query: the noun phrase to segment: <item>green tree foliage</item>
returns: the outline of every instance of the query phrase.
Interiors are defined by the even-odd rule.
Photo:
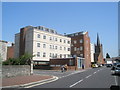
[[[34,56],[28,53],[25,53],[25,54],[18,58],[10,58],[2,63],[4,65],[30,65],[30,60],[33,56],[34,58]]]
[[[106,58],[110,58],[110,56],[107,52],[106,57]]]

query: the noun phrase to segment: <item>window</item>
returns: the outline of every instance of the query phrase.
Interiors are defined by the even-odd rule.
[[[52,58],[54,58],[54,52],[52,55]]]
[[[52,45],[50,45],[50,49],[52,49]]]
[[[37,47],[40,47],[40,43],[37,43]]]
[[[83,57],[83,54],[80,54],[81,57]]]
[[[77,33],[74,35],[77,36],[79,34]]]
[[[74,51],[76,51],[76,47],[74,47]]]
[[[44,34],[43,39],[46,39],[46,35],[45,36]]]
[[[68,44],[70,44],[70,41],[68,41]]]
[[[49,57],[52,57],[52,53],[51,52]]]
[[[43,48],[46,48],[46,44],[43,44]]]
[[[83,47],[81,45],[80,48],[81,52],[83,49]]]
[[[44,57],[46,57],[46,53],[44,51],[43,56]]]
[[[55,46],[55,49],[57,49],[57,46]]]
[[[70,48],[68,48],[68,51],[70,51]]]
[[[66,50],[66,47],[64,47],[64,50]]]
[[[57,54],[55,54],[55,58],[57,58]]]
[[[74,44],[78,43],[76,42],[78,41],[74,40]]]
[[[54,46],[53,44],[53,48],[54,50]]]
[[[62,50],[62,47],[60,45],[60,50]]]
[[[37,52],[37,57],[40,57],[40,52]]]
[[[57,38],[55,38],[55,41],[57,41]]]
[[[52,40],[52,37],[50,37],[50,40]]]
[[[62,54],[60,54],[60,58],[62,58]]]
[[[45,29],[41,26],[38,28],[41,30]]]
[[[74,36],[74,34],[70,35],[73,36]]]
[[[68,56],[69,57],[70,57],[69,53]]]
[[[60,42],[62,42],[62,39],[60,39]]]
[[[64,40],[64,43],[66,43],[66,40]]]
[[[80,43],[83,43],[83,39],[80,39]]]
[[[73,44],[70,45],[73,47]]]
[[[73,60],[69,60],[69,65],[72,66],[73,64]]]
[[[49,29],[47,28],[45,28],[45,31],[49,31]]]
[[[78,51],[81,49],[77,48],[77,52]]]
[[[66,54],[64,54],[64,58],[66,58]]]
[[[40,38],[40,34],[37,34],[37,37]]]

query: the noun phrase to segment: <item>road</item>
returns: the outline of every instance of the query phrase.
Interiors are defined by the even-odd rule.
[[[60,78],[56,81],[40,85],[32,87],[33,88],[110,88],[111,85],[117,85],[117,78],[116,76],[112,76],[110,70],[110,68],[102,67],[100,68],[89,69],[87,70],[82,72],[78,72],[73,74],[67,74],[69,75],[64,74],[67,76],[62,76],[58,75],[59,77]]]

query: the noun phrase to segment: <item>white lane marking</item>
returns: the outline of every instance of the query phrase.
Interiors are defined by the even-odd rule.
[[[58,80],[58,77],[56,77],[56,79],[49,81],[48,81],[41,83],[29,86],[23,88],[29,88],[34,87],[40,85],[51,82]]]
[[[84,71],[80,71],[69,74],[61,77],[58,78],[61,78],[65,77],[75,74],[86,71],[87,70],[82,70]]]
[[[85,78],[88,78],[93,75],[89,75]]]
[[[83,80],[84,79],[80,80],[77,82],[69,86],[70,87],[72,87],[83,81]]]
[[[98,71],[100,71],[99,69]]]
[[[97,72],[92,73],[95,74]]]
[[[118,85],[117,80],[117,76],[113,76],[115,77],[115,84]]]

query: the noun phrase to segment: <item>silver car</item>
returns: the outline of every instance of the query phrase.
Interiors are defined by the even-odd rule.
[[[111,73],[114,75],[120,75],[120,63],[111,68]]]

